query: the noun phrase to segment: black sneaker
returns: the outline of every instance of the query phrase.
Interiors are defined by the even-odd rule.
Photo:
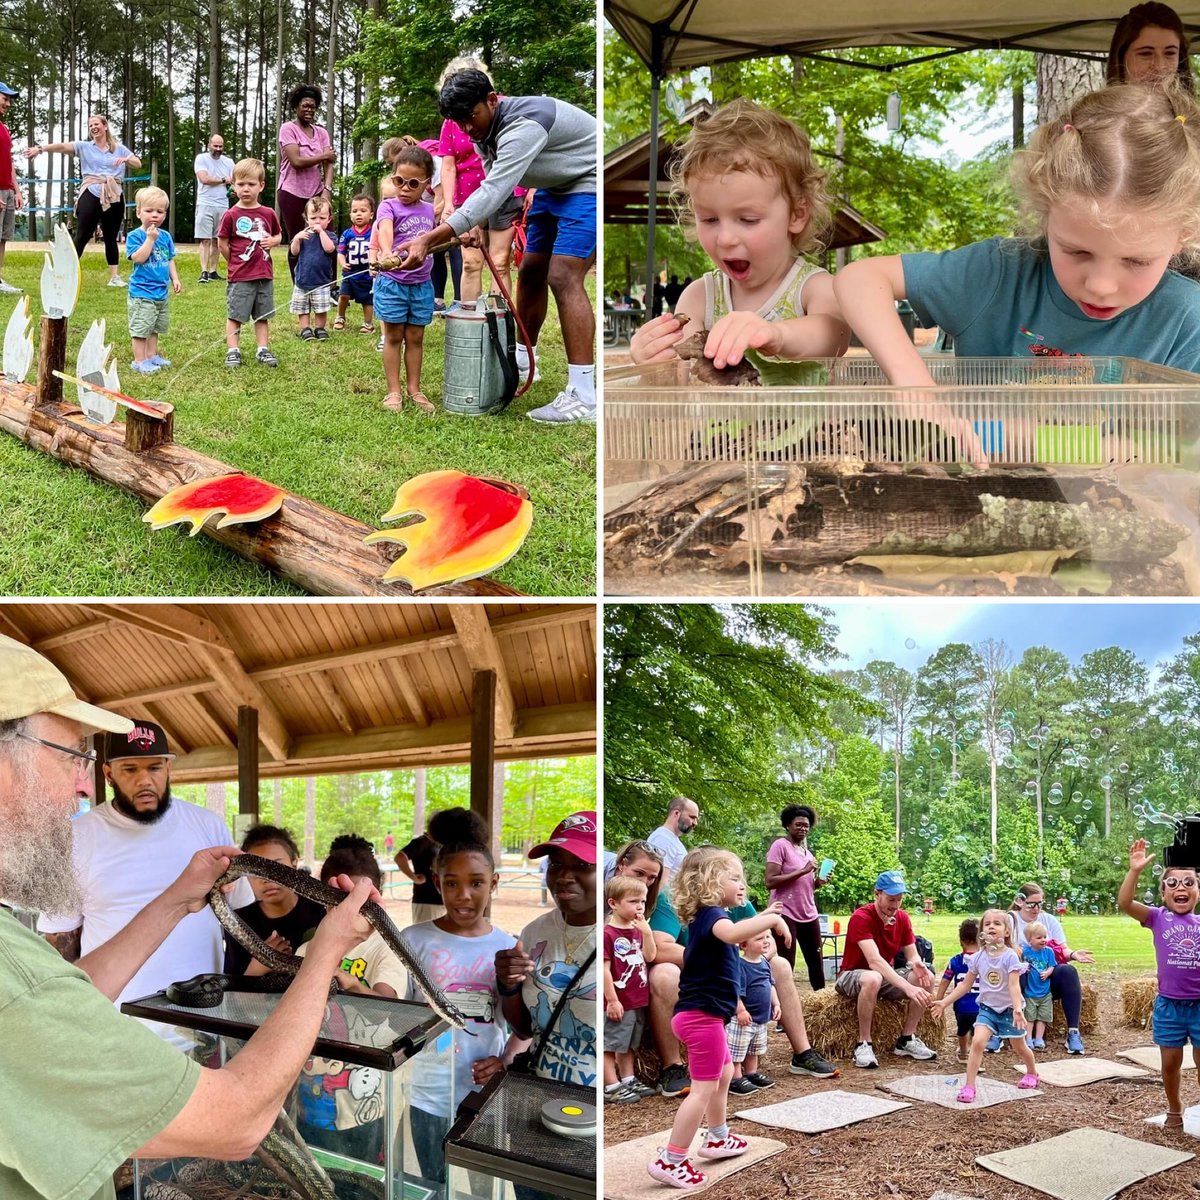
[[[199,283],[203,284],[209,282],[210,278],[210,274],[207,272],[202,272],[199,277]]]
[[[318,327],[315,331],[315,339],[323,341],[329,340],[330,335],[327,329],[323,327]]]
[[[840,1070],[811,1047],[805,1051],[793,1054],[790,1069],[790,1073],[822,1078],[838,1077]]]
[[[210,281],[225,281],[225,277],[221,275],[216,271],[209,273],[210,277]]]
[[[276,369],[279,365],[278,361],[268,347],[260,347],[256,353],[256,361],[262,365]]]
[[[753,1084],[757,1089],[762,1090],[775,1086],[775,1081],[770,1077],[761,1072],[746,1072],[742,1078],[747,1080]]]
[[[242,366],[242,357],[240,349],[234,348],[228,350],[225,359],[225,367],[237,368]]]
[[[668,1098],[676,1098],[686,1095],[690,1090],[691,1080],[685,1068],[680,1064],[676,1064],[663,1069],[660,1075],[658,1090],[661,1095]]]
[[[729,1086],[729,1093],[732,1095],[743,1096],[755,1093],[758,1089],[755,1083],[747,1076],[743,1076],[732,1081]]]

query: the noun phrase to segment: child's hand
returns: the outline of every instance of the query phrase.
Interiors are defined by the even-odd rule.
[[[1013,1022],[1015,1028],[1022,1031],[1026,1030],[1028,1026],[1022,1010],[1014,1007]]]
[[[1140,873],[1156,856],[1155,854],[1147,854],[1148,846],[1147,839],[1139,838],[1132,845],[1129,852],[1129,868]]]
[[[607,1019],[614,1022],[618,1022],[623,1018],[624,1012],[622,1004],[617,1000],[611,1000],[606,1003],[605,1014]]]
[[[174,280],[172,285],[174,294],[179,295],[182,289],[181,282],[179,279]]]
[[[747,347],[758,350],[767,355],[778,355],[782,349],[782,335],[778,327],[751,312],[737,311],[728,314],[717,321],[710,332],[705,344],[704,353],[718,369],[740,362]]]
[[[478,1060],[472,1064],[472,1078],[475,1085],[481,1087],[496,1075],[504,1071],[504,1064],[502,1059],[496,1056],[491,1056]]]
[[[1042,969],[1039,973],[1041,979],[1044,980],[1048,979],[1054,974],[1055,967],[1052,966]]]
[[[771,1020],[775,1022],[780,1022],[782,1011],[779,1003],[776,1001],[772,1003],[771,1016]]]
[[[271,935],[266,939],[265,944],[272,949],[281,954],[288,955],[293,954],[293,948],[290,942],[276,931],[272,931]]]
[[[785,948],[792,944],[792,936],[787,924],[782,916],[778,916],[776,920],[775,928],[783,942]]]
[[[638,364],[678,359],[673,346],[685,337],[685,325],[672,314],[665,314],[644,323],[631,338],[630,349],[632,361]]]
[[[783,906],[781,901],[774,901],[769,904],[764,911],[776,915],[781,915],[783,912]]]
[[[751,1017],[748,1011],[744,1007],[738,1009],[735,1019],[738,1025],[744,1027],[751,1024]]]

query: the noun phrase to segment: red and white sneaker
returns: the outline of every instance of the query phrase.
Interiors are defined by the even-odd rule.
[[[689,1160],[685,1159],[678,1163],[672,1164],[665,1159],[663,1151],[660,1150],[659,1155],[652,1163],[647,1166],[647,1171],[651,1178],[661,1183],[681,1189],[693,1189],[704,1183],[706,1176],[693,1168]]]
[[[738,1156],[746,1152],[748,1148],[748,1141],[729,1131],[724,1139],[714,1140],[710,1138],[703,1143],[696,1152],[700,1158],[719,1159]]]

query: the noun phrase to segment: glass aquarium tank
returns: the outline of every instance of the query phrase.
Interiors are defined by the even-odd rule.
[[[604,591],[610,596],[749,595],[1200,595],[1200,376],[1124,357],[928,358],[937,389],[892,388],[873,359],[859,356],[791,365],[792,375],[769,386],[698,382],[692,364],[683,360],[608,370],[604,390]]]
[[[509,1193],[505,1181],[565,1200],[595,1200],[598,1151],[597,1123],[598,1099],[594,1089],[507,1071],[493,1078],[482,1090],[465,1097],[445,1144],[449,1186],[446,1200],[503,1200]]]
[[[444,1194],[443,1184],[422,1178],[406,1117],[411,1074],[420,1057],[452,1053],[451,1029],[426,1004],[339,992],[330,998],[317,1041],[280,1118],[254,1157],[241,1163],[186,1159],[135,1163],[135,1200],[229,1200],[264,1196],[277,1200],[434,1200]],[[282,993],[227,990],[216,1007],[195,1008],[176,1004],[162,992],[121,1005],[125,1014],[187,1029],[201,1043],[192,1055],[208,1066],[218,1066],[234,1056],[274,1009]]]

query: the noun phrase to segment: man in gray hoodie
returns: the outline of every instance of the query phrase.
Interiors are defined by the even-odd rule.
[[[480,187],[446,220],[431,231],[399,246],[409,268],[422,262],[431,247],[468,232],[502,206],[517,186],[538,189],[527,218],[527,244],[518,275],[517,310],[534,347],[545,318],[549,289],[555,296],[568,363],[568,383],[553,402],[529,413],[534,420],[554,424],[596,420],[594,364],[595,314],[583,282],[594,264],[597,241],[597,159],[595,118],[577,107],[549,97],[499,97],[485,73],[466,68],[447,76],[439,95],[441,115],[459,124],[476,145],[487,175]],[[518,366],[529,370],[522,346],[518,353]]]

